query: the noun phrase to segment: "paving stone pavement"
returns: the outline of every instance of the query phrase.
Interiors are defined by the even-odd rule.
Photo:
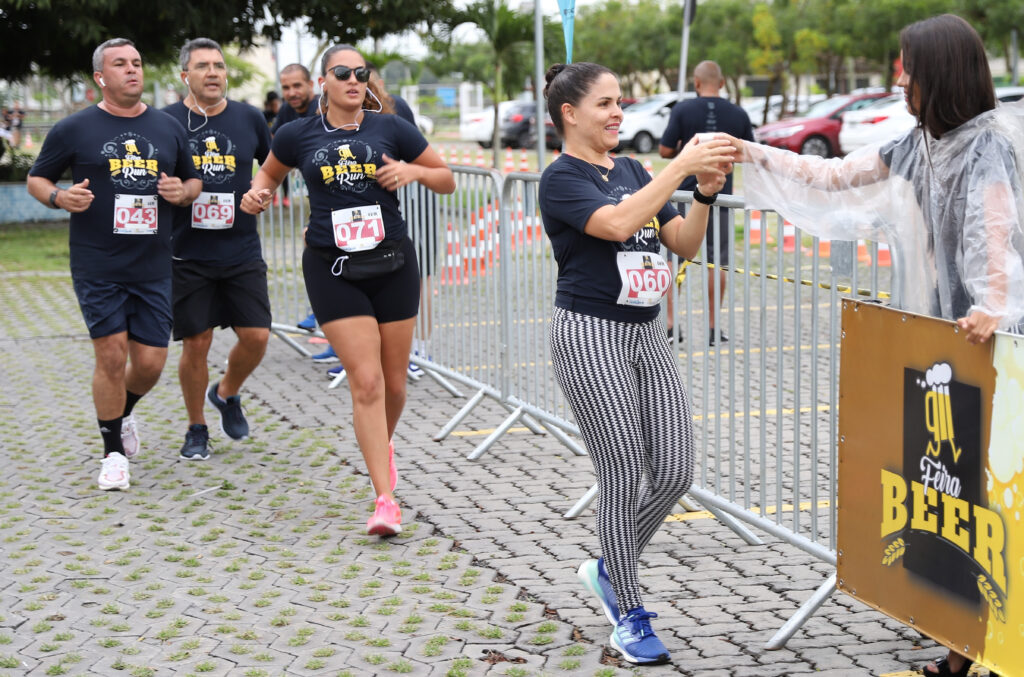
[[[572,521],[560,517],[595,480],[588,459],[573,456],[551,437],[512,431],[475,463],[464,458],[505,413],[498,405],[484,403],[443,443],[431,437],[463,404],[427,377],[412,385],[396,443],[404,533],[385,541],[362,533],[373,498],[353,436],[347,387],[328,390],[323,367],[306,361],[277,338],[242,394],[254,436],[240,443],[225,438],[210,411],[212,457],[207,463],[177,460],[187,423],[175,373],[181,346],[172,345],[164,376],[136,410],[144,452],[132,465],[132,488],[123,492],[100,492],[95,485],[101,450],[90,394],[92,351],[67,276],[4,275],[0,280],[0,399],[0,448],[6,461],[0,487],[0,675],[502,675],[875,675],[902,671],[943,653],[929,639],[841,594],[833,595],[782,651],[764,651],[763,645],[830,572],[829,566],[765,535],[766,545],[749,546],[713,519],[667,523],[642,559],[647,608],[660,614],[654,626],[674,656],[672,665],[636,669],[605,650],[610,626],[574,575],[580,560],[598,554],[591,511]],[[211,377],[220,373],[233,336],[218,331],[212,352]]]

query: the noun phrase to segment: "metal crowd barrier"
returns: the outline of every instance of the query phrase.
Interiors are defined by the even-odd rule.
[[[834,566],[835,554],[840,305],[843,298],[885,298],[898,293],[898,251],[879,243],[822,241],[804,234],[776,214],[746,211],[741,197],[721,196],[711,216],[716,228],[727,218],[729,263],[708,263],[707,242],[694,261],[671,260],[679,275],[672,291],[675,349],[694,412],[698,475],[688,496],[753,545],[762,542],[747,526],[758,528]],[[416,332],[424,352],[409,359],[456,396],[456,383],[476,391],[434,438],[445,439],[486,398],[498,403],[507,413],[495,429],[468,457],[477,460],[518,421],[535,433],[550,432],[577,455],[586,453],[573,438],[579,431],[551,370],[547,333],[557,271],[541,222],[538,205],[538,173],[500,173],[466,166],[452,166],[457,186],[453,195],[442,196],[409,189],[400,196],[413,239],[420,252],[423,297]],[[303,318],[307,312],[299,267],[302,227],[289,224],[283,208],[262,219],[265,250],[272,254],[274,317]],[[833,573],[769,642],[767,648],[780,648],[829,596],[836,582]],[[577,517],[598,494],[595,484],[565,515]],[[729,339],[709,346],[709,310],[716,309],[716,328]],[[684,213],[693,200],[690,193],[677,192],[673,198]],[[282,334],[296,329],[284,322],[273,327]]]
[[[270,330],[301,355],[308,358],[312,355],[306,347],[294,339],[294,335],[307,333],[296,325],[311,313],[307,299],[301,265],[302,254],[304,247],[302,231],[308,220],[309,211],[304,182],[300,172],[293,170],[286,179],[289,191],[279,188],[270,207],[259,216],[257,225],[268,270],[268,287],[273,321]],[[323,337],[322,333],[316,330],[308,334]]]

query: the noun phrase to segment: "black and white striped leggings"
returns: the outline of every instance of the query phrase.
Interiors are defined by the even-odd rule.
[[[638,573],[638,557],[693,480],[694,444],[689,401],[667,340],[664,325],[660,319],[638,324],[606,320],[555,307],[549,333],[555,375],[570,404],[595,467],[600,493],[596,519],[599,542],[622,615],[642,604]]]

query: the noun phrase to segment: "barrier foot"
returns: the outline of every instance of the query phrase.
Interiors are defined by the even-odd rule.
[[[433,441],[442,441],[448,436],[483,399],[486,394],[484,390],[479,390],[456,414],[454,417],[433,436]]]
[[[788,641],[795,633],[817,610],[831,595],[835,589],[836,579],[836,574],[834,571],[826,580],[782,627],[776,633],[764,647],[768,650],[777,650],[783,648]]]
[[[546,427],[536,421],[530,416],[523,413],[521,416],[523,425],[531,432],[535,434],[542,435],[546,434]],[[505,405],[507,410],[513,411],[511,405]]]
[[[524,409],[520,407],[514,410],[494,431],[467,456],[467,460],[476,460],[484,453],[502,436],[507,432],[509,428],[524,416]]]
[[[333,389],[338,387],[346,378],[347,372],[342,370],[338,375],[334,377],[330,384],[329,383],[328,389]]]
[[[460,391],[448,380],[428,366],[430,362],[422,362],[414,357],[412,361],[420,367],[426,375],[432,378],[443,388],[449,392],[452,396],[461,398],[465,395]]]
[[[713,515],[717,520],[730,529],[749,545],[763,545],[763,541],[756,536],[753,532],[731,515],[720,510],[708,503],[702,502],[698,496],[693,498],[705,509]],[[680,498],[679,504],[685,508],[687,502]]]
[[[685,495],[679,499],[678,503],[685,511],[690,512],[694,512],[698,511],[702,508],[690,500],[687,495]]]
[[[572,452],[575,456],[587,456],[587,452],[574,440],[563,431],[556,426],[545,424],[544,427],[560,442]]]
[[[308,358],[312,356],[312,353],[290,336],[287,329],[276,328],[272,328],[272,333],[282,340],[290,347],[304,357]]]
[[[599,491],[599,487],[596,482],[576,503],[572,508],[563,515],[564,518],[571,519],[578,517],[595,499],[598,495]]]

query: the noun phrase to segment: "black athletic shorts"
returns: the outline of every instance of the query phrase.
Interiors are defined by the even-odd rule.
[[[173,339],[178,340],[197,335],[216,327],[252,327],[269,328],[271,324],[271,311],[267,281],[267,267],[264,261],[259,260],[233,266],[217,266],[195,261],[173,260],[172,265],[173,291]]]
[[[415,249],[411,240],[405,237],[400,246],[405,262],[403,267],[387,275],[360,281],[349,281],[333,274],[331,261],[307,247],[303,254],[303,270],[308,297],[314,314],[321,325],[339,319],[357,316],[373,316],[380,323],[384,323],[409,319],[417,315],[419,302],[420,278]]]
[[[73,285],[83,317],[88,328],[90,338],[95,339],[127,331],[129,339],[145,345],[164,348],[168,345],[172,321],[171,308],[171,278],[137,282],[113,282],[73,278]]]

